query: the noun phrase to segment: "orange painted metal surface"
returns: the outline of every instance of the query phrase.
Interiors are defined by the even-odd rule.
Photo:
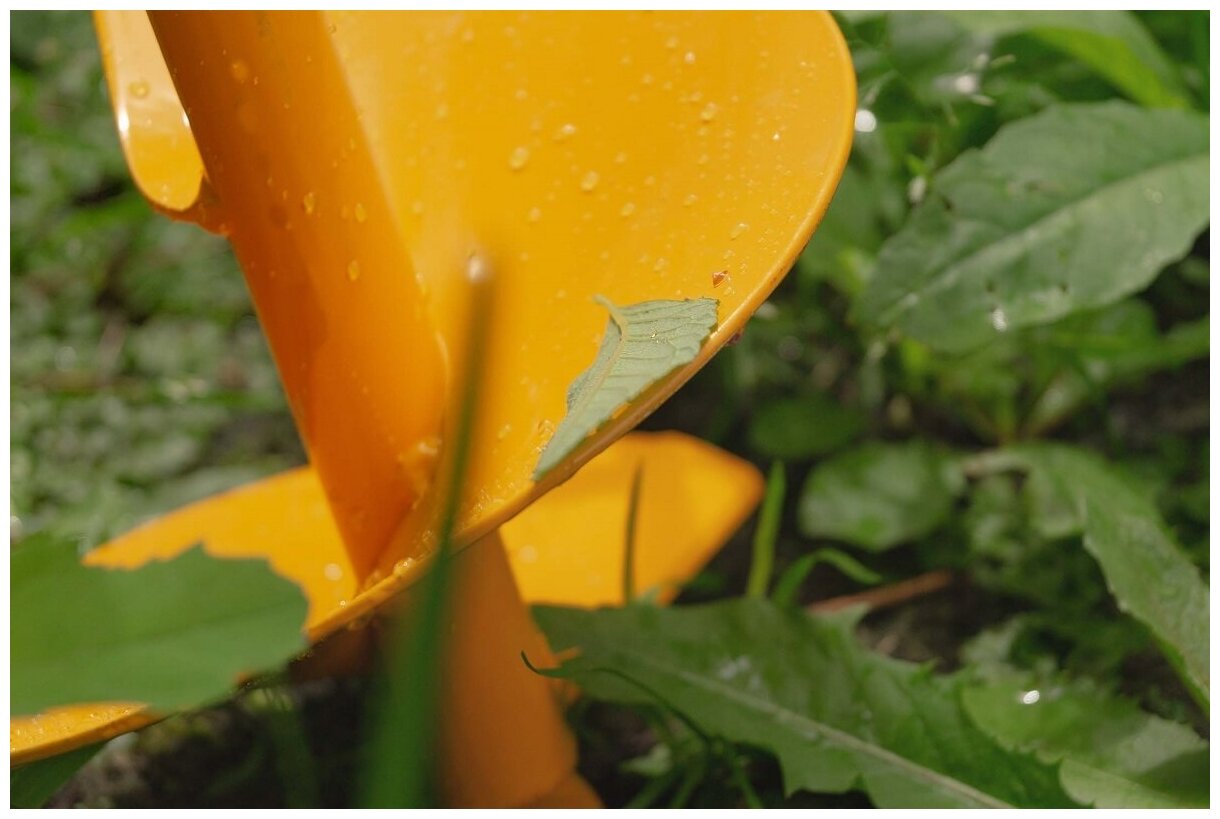
[[[451,407],[464,388],[453,368],[465,341],[466,262],[476,254],[496,278],[497,306],[458,532],[461,544],[477,544],[473,565],[489,565],[500,552],[492,533],[635,425],[737,333],[786,272],[828,205],[850,146],[855,87],[846,46],[824,13],[552,13],[98,12],[98,25],[124,151],[140,188],[159,209],[229,236],[240,260],[314,469],[291,473],[186,509],[127,535],[89,557],[109,565],[135,565],[202,541],[214,555],[267,555],[276,570],[302,584],[311,601],[307,629],[314,640],[367,613],[415,582],[435,545],[436,471],[452,435]],[[563,415],[567,386],[593,359],[607,320],[594,295],[625,304],[655,298],[717,297],[719,325],[694,361],[662,379],[537,485],[530,477],[539,453]],[[671,593],[757,501],[761,480],[751,469],[732,468],[711,449],[655,440],[666,461],[646,466],[641,537],[665,540],[671,553],[655,559],[641,546],[637,583]],[[616,600],[622,543],[612,538],[572,547],[553,521],[594,514],[622,518],[629,478],[643,449],[626,443],[612,469],[591,464],[587,491],[577,479],[537,505],[552,523],[511,523],[502,531],[526,597],[561,602]],[[532,677],[534,707],[511,714],[482,712],[481,722],[522,720],[538,729],[533,775],[553,782],[552,799],[587,802],[588,790],[572,773],[570,743],[542,681]],[[87,707],[10,724],[13,761],[68,748],[64,735],[95,740],[142,715]],[[450,691],[450,749],[480,740],[479,721],[460,718],[478,696],[478,653],[458,653],[469,665]],[[460,601],[459,620],[471,623],[518,623],[525,614],[501,571],[496,595]],[[689,519],[698,534],[677,548],[658,504],[698,501]],[[495,788],[512,778],[496,763],[449,789],[453,799],[483,778]],[[678,478],[691,466],[734,487],[726,494]],[[535,789],[505,799],[545,803],[548,797]],[[572,556],[577,549],[589,559],[580,584]],[[504,639],[519,642],[526,626],[505,627]],[[713,500],[725,514],[702,521]]]
[[[445,442],[444,416],[455,388],[446,376],[463,340],[464,263],[472,252],[486,256],[501,295],[462,525],[468,543],[489,532],[637,423],[711,357],[745,322],[783,276],[827,206],[850,147],[854,86],[848,53],[829,16],[821,13],[157,13],[151,18],[195,134],[223,222],[243,265],[312,460],[318,466],[358,573],[390,575],[396,562],[428,553],[433,466]],[[539,451],[563,416],[567,385],[592,361],[607,319],[596,293],[625,304],[652,298],[719,298],[720,324],[696,360],[667,377],[611,422],[538,486],[530,479]]]
[[[201,158],[146,13],[102,13],[94,15],[109,92],[116,115],[116,123],[128,168],[141,193],[155,206],[169,213],[180,214],[192,209],[192,218],[198,218],[194,209],[200,200],[204,172]]]
[[[681,584],[693,577],[753,512],[762,496],[763,478],[754,466],[706,443],[679,433],[636,433],[625,436],[584,467],[576,476],[534,503],[500,530],[524,599],[534,603],[590,607],[622,605],[625,541],[632,477],[636,468],[641,469],[641,494],[637,511],[634,586],[638,594],[668,603],[680,589]]]

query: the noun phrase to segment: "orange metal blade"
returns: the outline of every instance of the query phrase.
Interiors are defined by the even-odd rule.
[[[668,602],[750,516],[761,498],[763,477],[753,465],[697,439],[678,433],[636,433],[627,435],[591,461],[568,482],[550,492],[500,529],[524,600],[534,603],[591,607],[622,604],[625,536],[633,471],[641,469],[641,495],[637,512],[634,587],[641,594],[653,592],[661,602]]]
[[[203,183],[203,164],[186,118],[146,14],[142,12],[100,11],[95,13],[95,22],[110,95],[115,111],[120,140],[130,172],[141,192],[155,205],[171,213],[188,211],[197,203]]]
[[[429,486],[456,386],[448,369],[465,339],[463,266],[470,253],[483,254],[498,280],[500,295],[461,528],[468,543],[495,529],[651,412],[741,328],[786,272],[828,205],[850,147],[855,85],[848,51],[829,15],[820,12],[336,13],[155,12],[150,15],[276,358],[288,394],[359,575],[388,576],[399,561],[423,556],[430,547]],[[649,299],[718,298],[720,323],[696,360],[672,373],[616,417],[538,485],[531,480],[538,453],[564,415],[567,385],[594,359],[608,316],[592,299],[599,293],[622,305]]]

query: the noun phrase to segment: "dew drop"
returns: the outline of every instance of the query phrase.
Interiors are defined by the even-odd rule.
[[[694,64],[696,60],[696,54],[692,51],[687,51],[683,57],[683,62],[689,65]]]
[[[145,98],[149,95],[150,89],[149,84],[143,80],[131,82],[127,90],[135,97],[141,99]]]
[[[354,214],[355,220],[359,223],[364,223],[367,219],[367,213],[365,208],[362,203],[357,203],[354,207]]]
[[[749,227],[748,223],[740,222],[730,231],[730,239],[734,240],[740,237]]]
[[[668,263],[666,259],[662,257],[656,260],[653,266],[653,272],[661,272],[667,267]]]
[[[400,560],[395,563],[393,568],[393,572],[396,577],[402,577],[408,574],[412,569],[417,561],[414,558],[408,557]]]
[[[523,169],[529,161],[530,153],[528,148],[524,146],[517,146],[511,153],[508,160],[509,168],[514,171],[519,171]]]
[[[307,192],[302,199],[302,208],[307,215],[312,215],[316,209],[316,194],[313,192]]]
[[[601,176],[595,171],[590,170],[582,178],[580,182],[580,187],[583,192],[592,192],[597,186]]]
[[[620,215],[623,217],[630,217],[635,211],[635,204],[632,202],[626,202],[620,210]]]
[[[249,77],[250,73],[249,67],[243,60],[235,60],[230,63],[229,69],[232,77],[237,83],[245,83]]]
[[[676,49],[679,43],[677,36],[670,36],[665,42],[665,48],[670,49]]]
[[[343,571],[341,566],[336,563],[328,563],[324,569],[324,575],[326,579],[335,582],[341,580],[343,576]]]
[[[565,123],[557,129],[552,139],[557,142],[562,142],[570,138],[576,134],[577,128],[573,123]]]
[[[694,193],[690,193],[684,197],[682,204],[687,207],[691,206],[697,202],[698,196]]]
[[[715,118],[718,111],[718,106],[714,103],[709,102],[703,109],[700,114],[701,121],[710,122]]]
[[[999,332],[1003,332],[1007,330],[1009,325],[1005,311],[999,307],[995,307],[989,314],[990,321],[994,329]]]
[[[512,429],[511,424],[505,424],[498,430],[497,435],[497,440],[503,440],[510,434]]]
[[[350,281],[355,282],[359,277],[361,272],[359,263],[355,259],[349,262],[347,269],[347,275]]]
[[[970,95],[975,94],[979,91],[980,85],[979,75],[971,73],[966,73],[957,76],[953,79],[952,84],[954,90],[963,95]]]

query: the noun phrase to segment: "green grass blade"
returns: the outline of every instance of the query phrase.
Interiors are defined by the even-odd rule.
[[[643,473],[643,462],[641,461],[637,466],[634,472],[631,487],[625,541],[625,549],[622,579],[623,595],[623,605],[629,605],[636,599],[635,578],[635,557],[637,525]]]
[[[775,550],[786,491],[786,478],[782,462],[776,460],[771,467],[760,517],[753,541],[753,552],[750,572],[748,577],[746,594],[750,597],[760,599],[765,598],[773,569]]]
[[[443,622],[451,580],[452,543],[457,520],[462,485],[470,455],[470,445],[493,305],[492,279],[478,257],[473,258],[468,271],[472,285],[468,344],[464,365],[465,387],[458,412],[452,456],[443,486],[443,504],[438,526],[438,546],[432,567],[421,581],[418,609],[396,619],[388,646],[388,659],[371,712],[365,769],[358,800],[366,808],[430,807],[433,802],[432,788],[443,643]]]

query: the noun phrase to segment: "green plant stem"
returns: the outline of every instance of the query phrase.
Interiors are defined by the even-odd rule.
[[[755,531],[752,560],[746,591],[747,596],[758,599],[765,599],[773,570],[775,550],[786,487],[786,478],[782,462],[776,460],[771,467],[758,525]]]
[[[461,494],[468,461],[493,305],[491,275],[476,256],[468,268],[471,290],[466,356],[461,372],[464,386],[458,411],[452,455],[442,489],[442,505],[438,525],[437,552],[430,569],[421,582],[418,609],[395,619],[388,651],[389,658],[370,726],[371,742],[365,747],[366,763],[359,801],[364,808],[428,807],[432,802],[432,775],[435,758],[437,705],[440,695],[444,624],[452,570],[453,544]]]
[[[635,578],[635,561],[636,539],[643,470],[642,460],[634,470],[630,492],[625,538],[625,546],[622,581],[623,605],[629,605],[636,599]]]

